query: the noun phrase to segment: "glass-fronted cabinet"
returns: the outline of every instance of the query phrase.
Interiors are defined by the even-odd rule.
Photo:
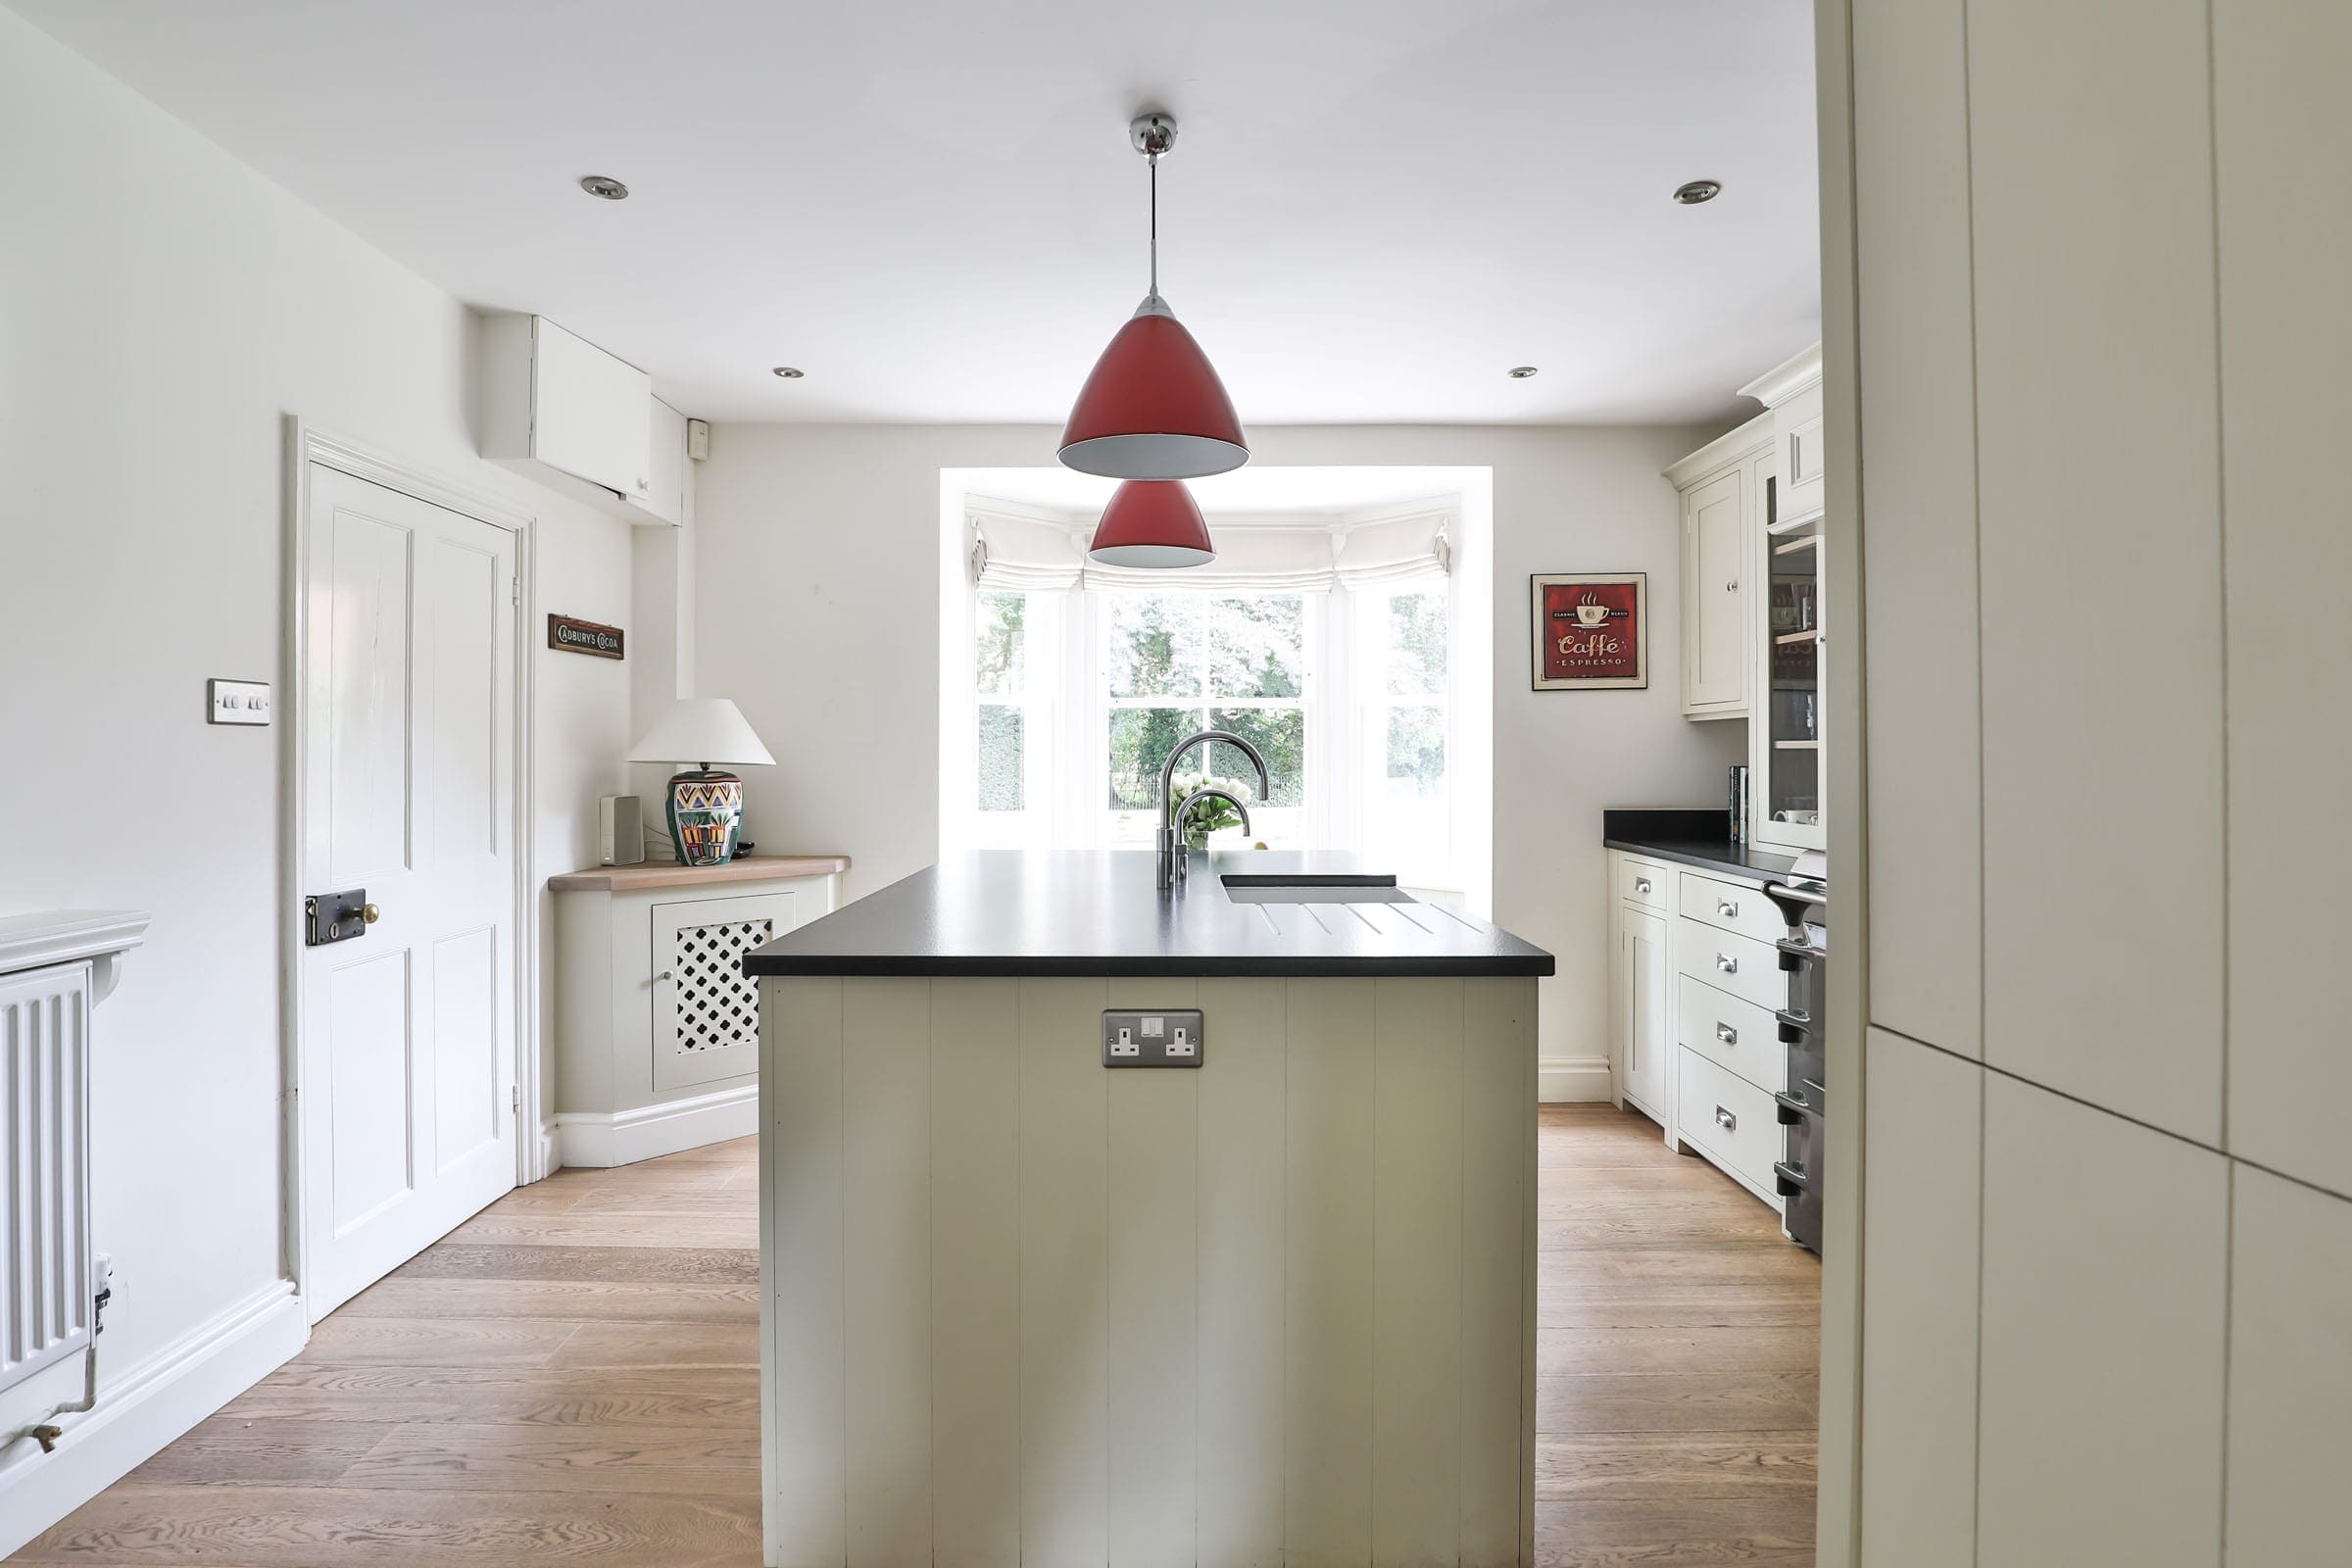
[[[1819,514],[1790,524],[1768,522],[1762,542],[1766,594],[1759,698],[1751,712],[1751,836],[1759,842],[1792,848],[1826,849],[1823,751],[1824,686],[1827,649],[1822,617],[1824,571],[1823,516]]]

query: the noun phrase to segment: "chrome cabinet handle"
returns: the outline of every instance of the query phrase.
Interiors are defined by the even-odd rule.
[[[1715,1117],[1721,1127],[1727,1130],[1736,1130],[1737,1124],[1737,1116],[1719,1104],[1715,1110]]]
[[[1738,1032],[1736,1028],[1726,1023],[1719,1022],[1716,1027],[1716,1035],[1720,1042],[1727,1045],[1736,1045],[1738,1040]]]
[[[674,970],[664,970],[653,976],[648,984],[658,984],[663,981],[674,980]]]
[[[1719,970],[1726,973],[1738,973],[1739,960],[1731,956],[1719,953],[1715,957]]]
[[[1652,891],[1652,884],[1648,879],[1637,877],[1635,884],[1637,893],[1646,894]]]
[[[1737,918],[1739,913],[1739,905],[1733,902],[1718,900],[1718,911],[1720,915],[1729,918]]]
[[[1739,582],[1735,579],[1726,582],[1725,587],[1725,591],[1730,592],[1737,592],[1739,588]]]

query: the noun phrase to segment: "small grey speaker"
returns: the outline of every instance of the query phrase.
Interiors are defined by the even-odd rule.
[[[646,859],[641,799],[635,795],[602,796],[600,806],[601,863],[609,865],[640,864]]]

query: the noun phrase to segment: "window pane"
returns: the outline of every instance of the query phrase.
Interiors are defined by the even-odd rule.
[[[1014,706],[983,703],[978,710],[978,808],[982,812],[1024,810],[1025,713]]]
[[[1024,674],[1026,595],[986,592],[978,596],[975,611],[975,651],[976,690],[980,695],[1018,696],[1024,691]]]
[[[1278,595],[1213,601],[1209,611],[1212,696],[1287,698],[1301,694],[1303,600],[1296,595]]]
[[[1200,603],[1197,598],[1118,595],[1108,598],[1105,672],[1109,694],[1115,698],[1200,696]]]
[[[1268,803],[1278,807],[1301,807],[1305,800],[1304,714],[1298,708],[1217,710],[1211,712],[1212,727],[1229,730],[1250,741],[1264,756],[1272,787]],[[1245,786],[1233,792],[1250,802],[1257,798],[1255,769],[1244,754],[1229,745],[1218,743],[1210,745],[1209,772],[1219,782]]]
[[[1442,593],[1394,594],[1389,601],[1388,654],[1389,693],[1396,696],[1443,696],[1446,685],[1446,603]]]
[[[1443,791],[1446,769],[1445,718],[1442,710],[1425,707],[1391,709],[1388,717],[1386,776],[1391,799],[1433,796]]]
[[[1113,810],[1136,810],[1155,808],[1160,768],[1177,742],[1203,727],[1200,710],[1180,708],[1113,709],[1108,723],[1108,807]],[[1198,770],[1195,759],[1187,758],[1187,771]]]

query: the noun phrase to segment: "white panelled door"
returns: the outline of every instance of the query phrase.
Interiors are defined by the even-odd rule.
[[[354,939],[302,949],[299,985],[307,1296],[314,1322],[512,1188],[515,1179],[514,937],[516,899],[513,803],[515,538],[508,531],[314,463],[309,471],[304,704],[302,895],[364,890],[381,917]]]

